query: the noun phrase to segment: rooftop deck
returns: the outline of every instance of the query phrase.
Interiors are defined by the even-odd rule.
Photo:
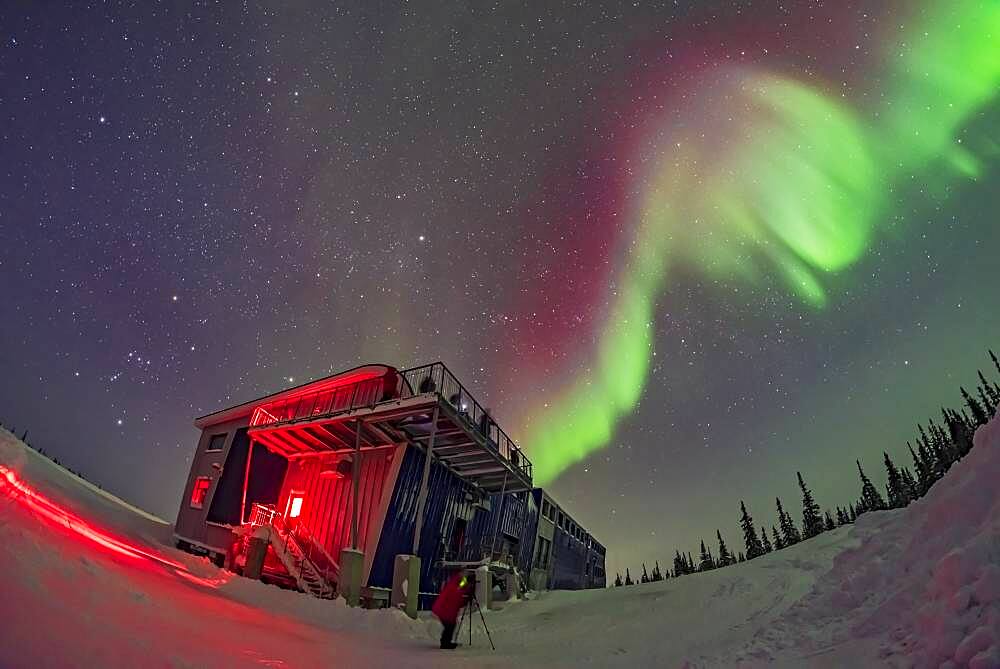
[[[433,439],[433,456],[458,475],[488,493],[528,490],[532,488],[532,465],[516,445],[442,362],[400,371],[388,388],[386,375],[346,374],[342,384],[336,383],[338,377],[309,384],[294,396],[255,406],[250,421],[250,436],[273,451],[292,458],[334,451],[362,450],[407,442],[425,450]]]

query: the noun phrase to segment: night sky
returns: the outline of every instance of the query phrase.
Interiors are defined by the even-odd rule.
[[[172,521],[197,439],[194,417],[362,363],[383,362],[403,368],[442,359],[467,384],[536,462],[537,479],[609,549],[609,572],[696,548],[719,527],[736,547],[740,498],[759,523],[773,524],[775,494],[799,517],[798,468],[825,510],[857,498],[856,456],[879,482],[883,448],[901,463],[916,423],[958,403],[958,387],[990,368],[986,347],[1000,348],[999,229],[1000,9],[995,1],[921,2],[421,3],[4,3],[0,10],[0,309],[0,420],[87,477]]]

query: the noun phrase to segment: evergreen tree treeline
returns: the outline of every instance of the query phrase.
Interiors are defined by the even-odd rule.
[[[770,528],[770,539],[765,526],[760,526],[760,535],[744,501],[740,501],[740,525],[745,549],[732,554],[719,529],[715,530],[718,548],[715,558],[705,541],[701,541],[699,559],[696,565],[690,554],[675,550],[673,569],[661,573],[658,560],[650,576],[643,563],[641,584],[725,567],[783,549],[838,527],[855,522],[858,516],[870,511],[902,508],[925,495],[953,464],[970,452],[976,429],[994,417],[1000,405],[1000,383],[991,382],[981,370],[977,370],[978,384],[972,393],[964,387],[959,388],[963,403],[960,411],[942,407],[940,416],[917,425],[917,436],[906,444],[913,467],[899,467],[884,450],[883,457],[887,480],[884,496],[867,476],[859,459],[856,464],[861,485],[860,497],[846,506],[822,512],[801,474],[797,471],[797,482],[802,495],[802,524],[801,532],[779,498],[775,498],[777,523]],[[624,580],[616,573],[615,586],[633,585],[630,573],[627,567]],[[994,351],[988,350],[995,371],[1000,375],[1000,361]]]

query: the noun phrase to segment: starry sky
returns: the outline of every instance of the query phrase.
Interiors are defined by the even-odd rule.
[[[997,2],[802,2],[315,3],[4,3],[0,10],[0,254],[1,420],[90,479],[167,518],[174,518],[197,437],[193,417],[368,361],[406,367],[443,359],[535,461],[539,479],[609,550],[609,572],[690,549],[720,528],[735,547],[740,498],[760,523],[773,524],[775,494],[798,511],[795,471],[800,469],[824,509],[857,498],[856,456],[878,482],[882,449],[904,463],[905,438],[990,366],[984,350],[1000,347],[998,240],[1000,29]]]

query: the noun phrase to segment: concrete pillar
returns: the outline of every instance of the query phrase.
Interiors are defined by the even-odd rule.
[[[505,587],[507,594],[507,598],[510,602],[519,599],[519,582],[520,580],[516,574],[512,572],[510,572],[504,575]]]
[[[392,588],[390,596],[390,605],[394,608],[401,608],[405,610],[406,614],[412,618],[417,617],[421,562],[420,557],[413,555],[400,554],[395,557]]]
[[[340,591],[349,606],[358,606],[360,602],[364,556],[364,552],[348,548],[343,548],[340,554],[340,579],[338,585]]]
[[[259,536],[256,532],[248,541],[248,547],[246,557],[246,563],[243,571],[243,575],[248,578],[259,580],[261,577],[267,550],[268,542],[267,538]]]
[[[475,593],[480,605],[484,609],[489,609],[492,603],[492,594],[493,586],[492,573],[488,566],[482,566],[476,569],[476,582]]]

